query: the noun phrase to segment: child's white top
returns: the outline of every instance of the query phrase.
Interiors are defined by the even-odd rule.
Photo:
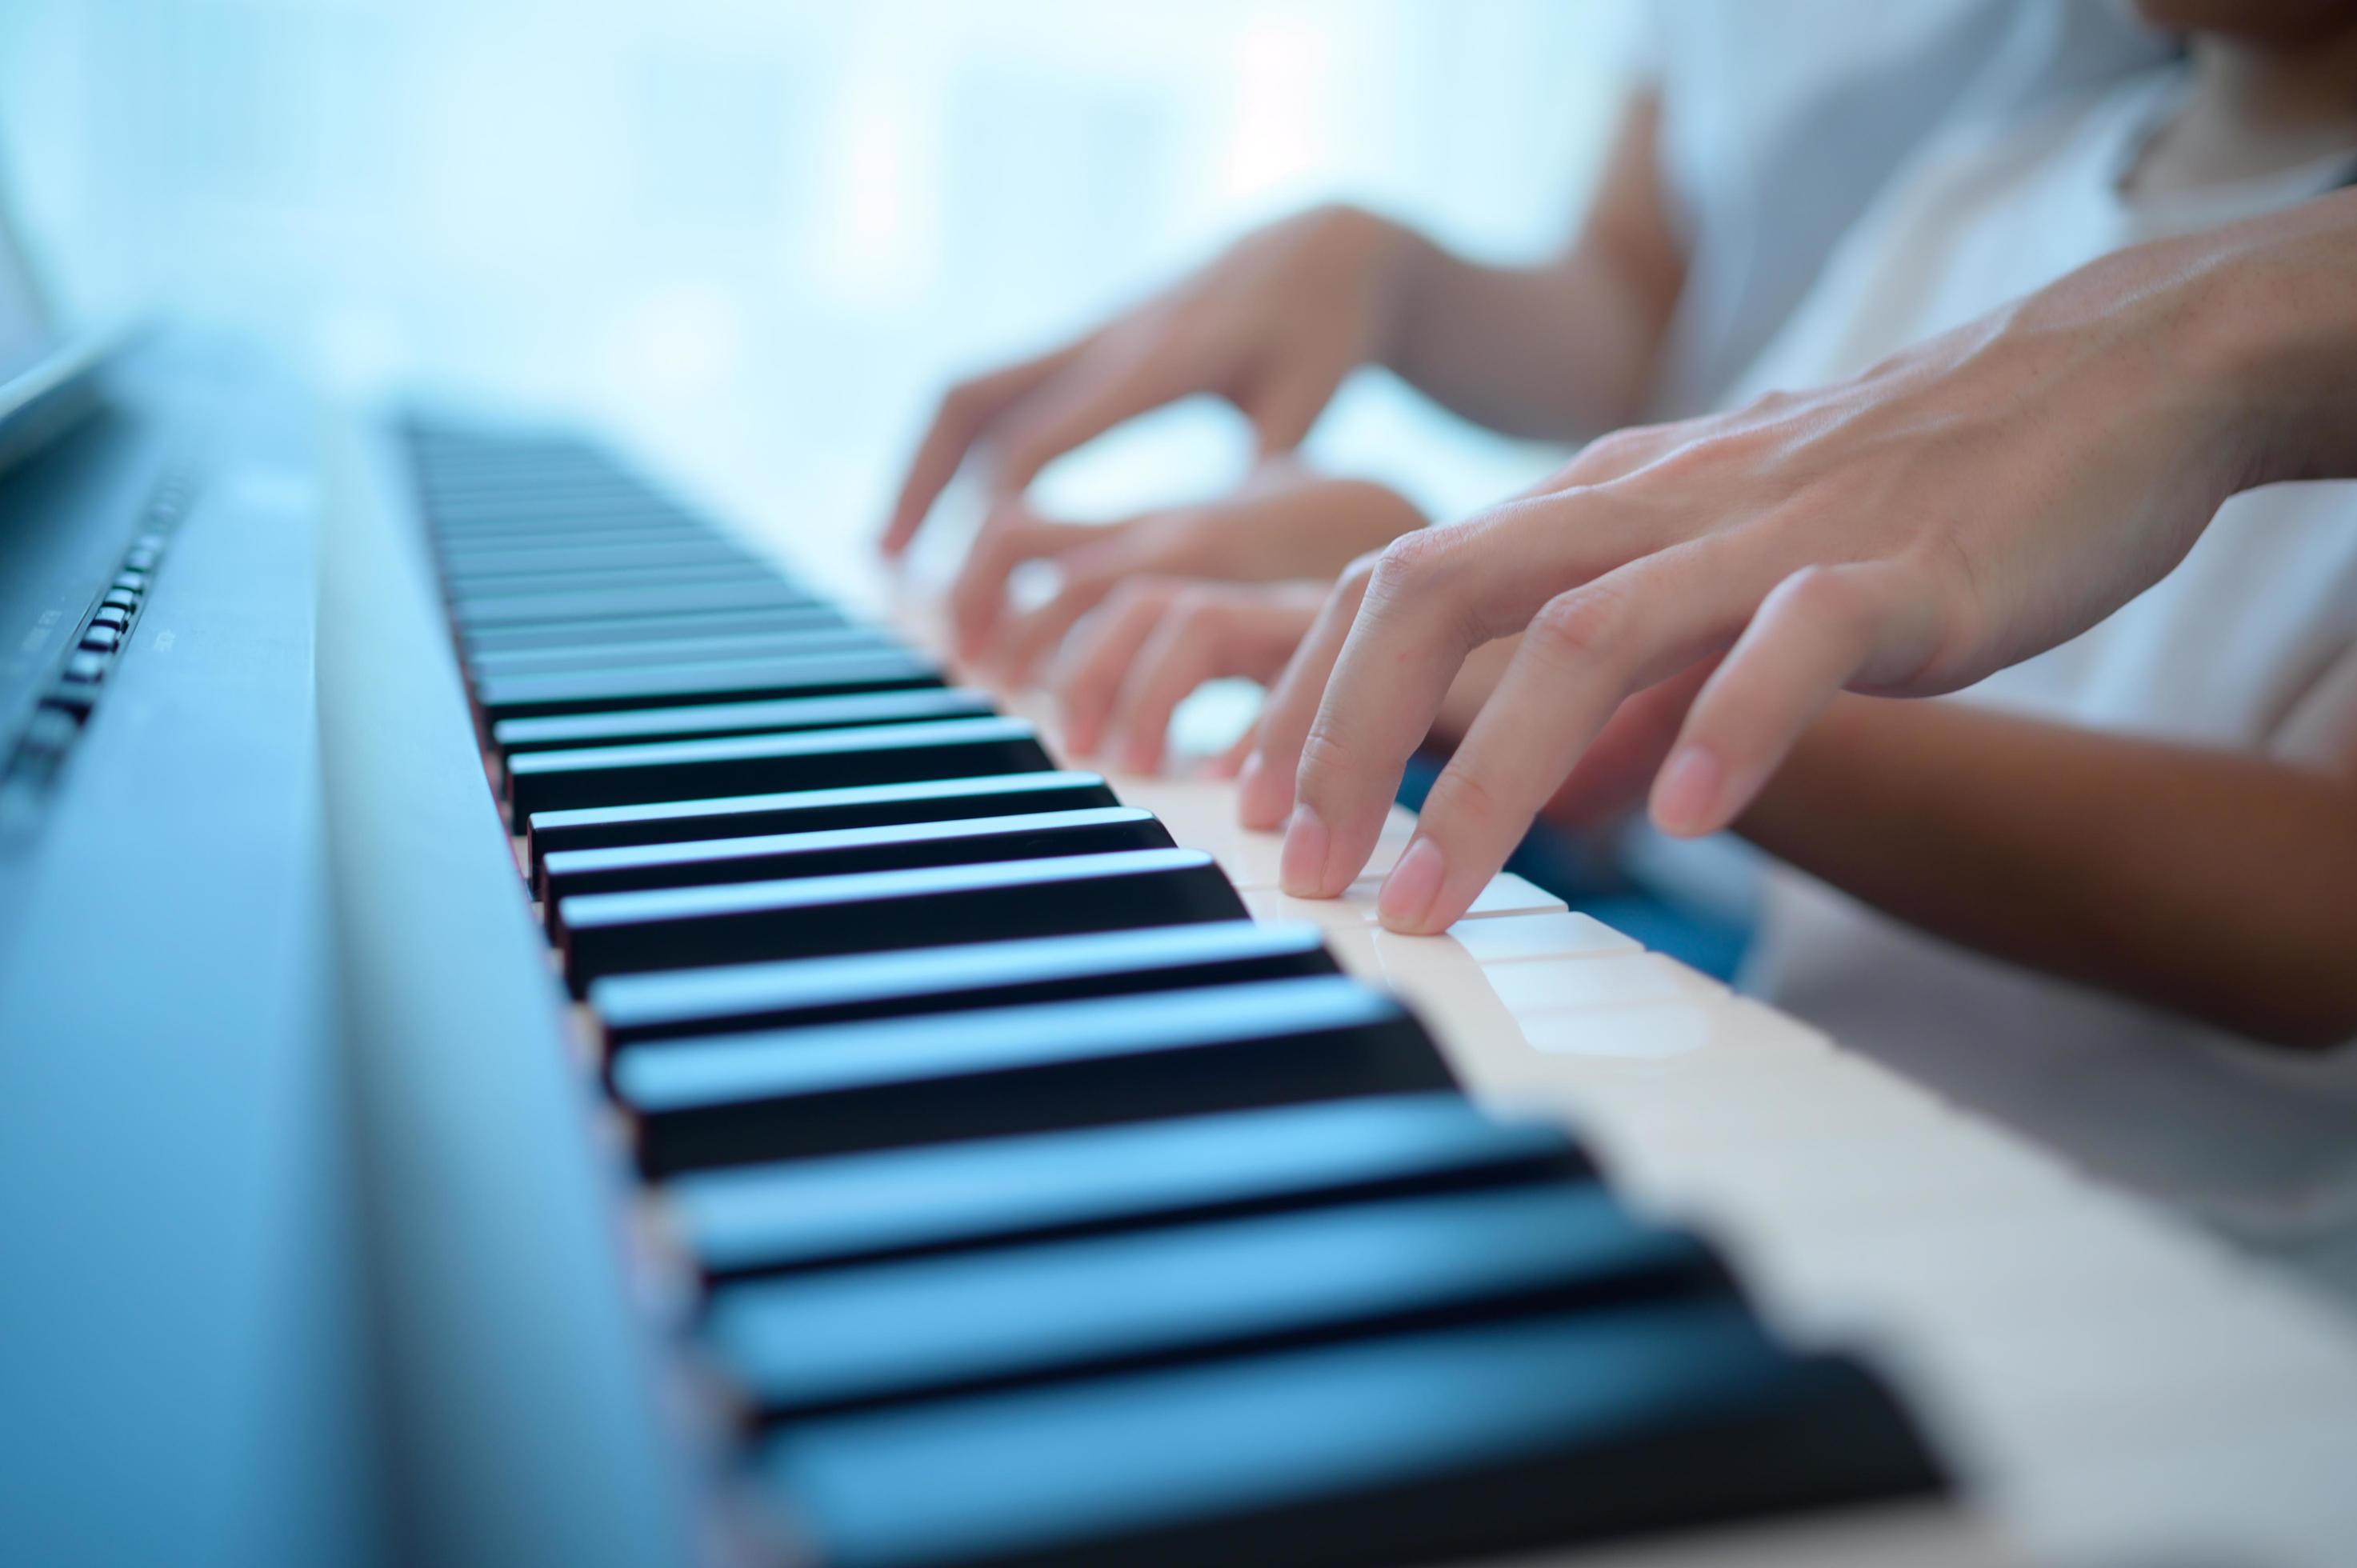
[[[1751,988],[1862,1049],[2052,1143],[2078,1161],[2252,1230],[2299,1238],[2337,1231],[2356,1239],[2357,1051],[2298,1061],[2151,1011],[1966,952],[1885,917],[1818,882],[1781,866],[1769,875]],[[2118,185],[2148,128],[2183,88],[2174,70],[2140,79],[2012,133],[1979,132],[1933,146],[1864,220],[1744,381],[1742,393],[1814,384],[1859,371],[1900,348],[1963,323],[2119,247],[2276,209],[2343,182],[2350,158],[2165,200],[2123,198]],[[2177,572],[2097,628],[1952,699],[2138,736],[2258,750],[2326,669],[2357,646],[2357,483],[2275,486],[2233,499]]]

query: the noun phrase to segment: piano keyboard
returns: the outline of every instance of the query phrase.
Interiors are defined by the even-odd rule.
[[[1789,1347],[1768,1330],[1713,1245],[1627,1206],[1578,1140],[1551,1122],[1479,1110],[1413,1008],[1353,974],[1318,920],[1267,919],[1266,875],[1199,847],[1100,777],[1060,768],[1035,725],[943,680],[931,657],[795,584],[582,446],[418,428],[409,448],[487,763],[601,1084],[690,1300],[685,1351],[721,1392],[739,1473],[788,1543],[840,1564],[1439,1561],[1938,1498],[1947,1483],[1931,1447],[1875,1373],[1846,1354]],[[1520,940],[1567,951],[1548,899],[1502,886],[1495,911],[1538,910]]]
[[[486,765],[578,1028],[580,1054],[622,1142],[660,1303],[676,1303],[677,1365],[761,1554],[845,1564],[1445,1562],[1603,1548],[1631,1562],[2107,1561],[2212,1543],[2238,1557],[2330,1561],[2352,1521],[2340,1478],[2357,1452],[2357,1351],[2339,1326],[2185,1235],[1793,1025],[1502,875],[1448,938],[1399,939],[1372,923],[1373,883],[1406,843],[1403,813],[1349,896],[1308,904],[1276,891],[1275,840],[1236,829],[1222,785],[1067,769],[1022,702],[951,686],[916,627],[865,622],[576,442],[412,426],[406,448]]]

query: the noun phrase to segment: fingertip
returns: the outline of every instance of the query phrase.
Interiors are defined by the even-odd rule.
[[[1324,897],[1323,885],[1329,854],[1330,837],[1320,816],[1307,804],[1295,806],[1286,822],[1280,854],[1279,875],[1281,890],[1293,897]]]
[[[1676,749],[1656,778],[1649,811],[1657,828],[1672,837],[1700,837],[1717,830],[1724,820],[1727,769],[1715,749],[1701,743],[1688,743]]]
[[[1292,802],[1288,782],[1268,765],[1264,752],[1256,747],[1243,759],[1237,776],[1238,820],[1244,828],[1271,832],[1280,827]]]
[[[1435,840],[1419,836],[1408,848],[1383,885],[1378,899],[1378,917],[1385,929],[1404,934],[1426,934],[1430,929],[1429,918],[1447,875],[1446,855]]]

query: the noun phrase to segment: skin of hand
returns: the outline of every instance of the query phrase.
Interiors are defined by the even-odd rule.
[[[1346,205],[1315,209],[1247,235],[1205,267],[1101,327],[1043,355],[959,382],[944,392],[912,459],[879,544],[888,557],[902,552],[972,449],[986,446],[994,494],[1003,498],[1019,493],[1048,462],[1140,413],[1200,392],[1232,402],[1254,425],[1263,456],[1297,446],[1350,371],[1383,356],[1408,231],[1372,214]]]
[[[1108,755],[1115,766],[1135,773],[1159,769],[1172,713],[1184,698],[1209,680],[1240,677],[1266,682],[1281,671],[1323,605],[1329,584],[1322,579],[1272,583],[1233,583],[1141,575],[1119,583],[1065,647],[1049,684],[1059,703],[1065,749],[1079,758]]]
[[[1425,524],[1414,504],[1379,483],[1324,476],[1282,456],[1261,463],[1235,492],[1205,503],[1159,510],[1108,525],[1041,519],[1019,499],[1006,502],[985,523],[947,595],[953,645],[961,657],[1010,685],[1027,680],[1082,618],[1124,582],[1146,575],[1262,582],[1310,576],[1328,580],[1349,561]],[[1059,570],[1056,592],[1038,606],[1017,611],[1006,603],[1007,578],[1024,562],[1052,559]]]
[[[2243,224],[2116,252],[2013,305],[1823,390],[1775,394],[1731,414],[1621,433],[1593,444],[1548,483],[1466,522],[1410,534],[1344,575],[1274,692],[1240,781],[1240,814],[1248,826],[1287,825],[1282,880],[1297,896],[1334,897],[1366,862],[1400,773],[1471,649],[1519,632],[1521,646],[1426,801],[1415,840],[1384,885],[1380,915],[1395,931],[1434,932],[1458,918],[1598,738],[1659,741],[1664,708],[1681,714],[1651,802],[1665,831],[1697,835],[1732,822],[1835,691],[1924,696],[1954,690],[2083,630],[2172,569],[2227,496],[2259,483],[2357,472],[2357,195],[2341,194]],[[1683,708],[1658,698],[1607,734],[1626,699],[1673,680],[1692,687]]]
[[[903,551],[947,484],[971,455],[986,458],[992,509],[959,584],[952,625],[963,657],[980,663],[993,657],[1007,572],[1021,560],[1057,553],[1088,537],[1036,517],[1018,498],[1044,464],[1135,415],[1186,396],[1209,392],[1232,401],[1254,425],[1263,458],[1297,445],[1348,373],[1379,362],[1443,405],[1503,432],[1569,441],[1625,423],[1641,401],[1684,276],[1685,254],[1659,178],[1657,98],[1641,91],[1626,105],[1598,190],[1568,246],[1529,265],[1491,265],[1458,258],[1400,224],[1351,207],[1323,207],[1248,236],[1200,272],[1070,345],[953,386],[942,401],[909,465],[880,544],[888,557]],[[1241,575],[1219,564],[1171,557],[1131,568]],[[1036,635],[1008,655],[1019,665],[1050,638]],[[1316,562],[1321,575],[1347,557]]]

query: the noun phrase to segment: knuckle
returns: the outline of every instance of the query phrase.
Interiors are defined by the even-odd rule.
[[[1627,603],[1622,594],[1600,585],[1591,585],[1549,600],[1532,619],[1525,639],[1547,656],[1562,662],[1587,664],[1609,660],[1622,646],[1628,623]]]
[[[1471,829],[1478,836],[1491,837],[1504,819],[1504,811],[1494,790],[1479,775],[1459,767],[1445,769],[1435,782],[1423,809],[1424,814]]]
[[[1419,530],[1394,540],[1377,552],[1366,584],[1370,598],[1386,599],[1429,592],[1445,577],[1451,549],[1440,530]]]
[[[1340,778],[1353,777],[1356,771],[1355,755],[1351,747],[1327,725],[1321,723],[1314,725],[1303,742],[1300,754],[1300,770],[1305,776],[1315,775]]]

